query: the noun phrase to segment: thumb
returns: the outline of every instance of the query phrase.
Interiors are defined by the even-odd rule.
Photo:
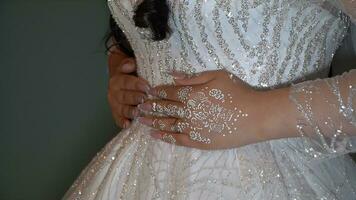
[[[194,85],[203,84],[209,81],[213,78],[213,74],[208,71],[206,71],[204,72],[198,73],[193,75],[193,76],[179,72],[172,72],[170,73],[174,78],[176,85]]]
[[[121,64],[119,68],[119,71],[123,73],[132,73],[136,71],[136,65],[135,60],[131,58],[126,58],[128,59],[124,59]]]

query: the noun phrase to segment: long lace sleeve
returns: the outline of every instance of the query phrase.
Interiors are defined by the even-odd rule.
[[[297,129],[303,140],[305,151],[313,157],[317,157],[328,158],[356,151],[356,68],[341,75],[332,78],[312,80],[291,85],[289,97],[298,113]]]
[[[340,9],[347,15],[348,15],[353,23],[356,23],[356,0],[337,0],[339,1],[334,0],[335,2],[335,6]]]
[[[356,23],[356,0],[311,0],[311,2],[319,4],[319,5],[335,14],[337,14],[340,12],[341,12],[347,15],[355,25]]]

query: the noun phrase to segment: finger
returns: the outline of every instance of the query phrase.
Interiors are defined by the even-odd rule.
[[[211,144],[211,139],[204,136],[200,134],[200,132],[192,130],[189,132],[189,136],[190,140],[194,141],[198,143],[205,144]]]
[[[116,125],[120,128],[123,128],[124,129],[129,127],[131,123],[129,119],[122,117],[114,117]]]
[[[207,144],[199,143],[196,142],[191,140],[188,135],[182,134],[178,134],[169,132],[159,131],[157,131],[155,130],[151,132],[151,136],[156,139],[162,140],[164,142],[180,146],[184,146],[186,147],[202,149],[206,148]]]
[[[117,110],[118,105],[113,98],[109,95],[108,95],[109,97],[108,102],[109,100],[109,104],[112,112],[112,115],[114,119],[117,126],[121,128],[126,128],[130,125],[130,121],[126,118],[122,116],[121,116],[116,112]]]
[[[189,133],[189,127],[190,127],[189,123],[176,118],[155,117],[139,117],[138,119],[140,123],[150,126],[154,128],[162,131],[166,131],[178,133]]]
[[[115,76],[111,78],[109,82],[109,86],[110,88],[114,88],[116,90],[120,89],[127,90],[140,91],[146,93],[151,89],[147,81],[142,78],[131,75],[122,74],[122,75]]]
[[[112,93],[108,93],[108,98],[109,102],[112,112],[113,113],[119,117],[124,117],[130,119],[132,119],[139,116],[140,114],[140,113],[137,107],[118,103],[116,99],[110,94]]]
[[[118,116],[117,113],[113,112],[112,111],[112,115],[114,119],[115,123],[118,127],[122,128],[124,127],[125,119],[125,118]]]
[[[123,52],[121,52],[117,46],[118,45],[111,45],[108,50],[107,53],[109,56],[113,54],[123,54]]]
[[[145,113],[148,113],[152,112],[162,114],[166,116],[178,118],[184,118],[189,115],[190,115],[189,110],[184,108],[183,104],[179,102],[168,101],[162,100],[149,100],[144,103],[145,104],[140,104],[138,105],[138,109]]]
[[[121,71],[117,69],[121,67],[120,66],[121,62],[127,58],[127,56],[123,53],[120,51],[108,55],[108,64],[109,68],[110,76],[114,75],[115,72],[119,71]]]
[[[176,85],[193,85],[202,84],[206,83],[214,78],[214,73],[213,73],[210,71],[206,71],[193,75],[194,76],[185,75],[185,76],[180,72],[174,72],[170,73],[174,78]]]
[[[132,58],[127,58],[123,60],[122,61],[120,64],[120,68],[119,66],[120,72],[125,73],[132,73],[136,71],[137,70],[136,65],[136,63],[134,59]]]
[[[193,87],[191,86],[181,86],[165,85],[161,85],[163,86],[158,86],[150,90],[149,94],[160,98],[163,99],[174,101],[182,102],[186,102],[186,101],[192,92],[193,91]]]
[[[129,128],[130,124],[131,126],[131,121],[129,119],[123,118],[123,127],[121,128],[125,128],[123,129],[128,128]]]
[[[136,108],[138,107],[121,104],[118,104],[116,111],[119,116],[122,116],[129,119],[133,119],[139,116],[140,114],[139,110]]]
[[[135,106],[139,104],[144,103],[144,102],[147,98],[146,94],[141,92],[132,91],[120,90],[120,92],[111,94],[116,98],[117,102],[122,104],[129,105],[135,105]]]
[[[117,42],[115,42],[111,44],[108,49],[107,54],[107,55],[111,56],[109,55],[115,54],[123,57],[124,58],[129,57],[128,55],[121,50],[118,46],[119,45],[114,44]]]
[[[192,143],[188,136],[187,135],[179,134],[168,132],[154,130],[150,133],[153,138],[161,140],[164,142],[177,145],[184,146],[188,145],[191,143]]]

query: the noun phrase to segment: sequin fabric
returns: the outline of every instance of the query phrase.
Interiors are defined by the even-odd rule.
[[[343,16],[338,17],[306,0],[291,1],[287,0],[169,0],[170,14],[169,24],[172,30],[170,37],[165,40],[157,42],[152,41],[148,30],[135,27],[132,18],[134,9],[138,2],[133,0],[109,0],[108,5],[116,21],[128,38],[135,53],[138,67],[138,75],[148,80],[152,86],[172,83],[172,77],[166,72],[173,69],[192,74],[209,70],[226,69],[252,86],[261,89],[278,87],[303,80],[326,76],[334,53],[345,34],[349,21]],[[134,121],[131,127],[122,131],[105,146],[80,174],[63,199],[93,200],[168,199],[176,200],[187,199],[204,199],[276,200],[355,199],[356,195],[355,191],[356,181],[355,166],[350,158],[345,155],[331,159],[310,159],[310,154],[305,153],[303,140],[295,138],[270,141],[246,146],[236,149],[216,151],[204,151],[171,145],[149,138],[149,128]]]
[[[329,158],[356,151],[356,71],[355,69],[333,78],[312,80],[292,85],[290,94],[290,98],[298,111],[299,115],[297,123],[297,128],[303,139],[305,139],[305,152],[313,158]],[[319,113],[328,113],[323,115]]]

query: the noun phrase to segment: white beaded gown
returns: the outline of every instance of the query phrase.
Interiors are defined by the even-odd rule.
[[[229,150],[205,151],[176,146],[153,139],[149,136],[149,127],[134,121],[130,127],[120,132],[105,146],[82,172],[63,198],[67,200],[81,199],[86,200],[177,199],[196,199],[283,200],[332,200],[356,200],[356,165],[346,153],[356,149],[339,148],[335,151],[312,151],[313,142],[307,138],[293,138],[268,141]],[[138,75],[148,80],[152,86],[172,83],[173,78],[166,73],[168,69],[194,73],[209,70],[226,69],[247,83],[257,88],[274,88],[308,79],[327,76],[332,57],[346,33],[349,22],[348,18],[339,13],[333,13],[323,7],[305,0],[169,0],[170,14],[169,23],[172,33],[167,39],[158,42],[152,41],[147,30],[136,28],[132,19],[135,6],[138,2],[134,0],[109,0],[108,5],[119,26],[127,36],[136,55]]]

